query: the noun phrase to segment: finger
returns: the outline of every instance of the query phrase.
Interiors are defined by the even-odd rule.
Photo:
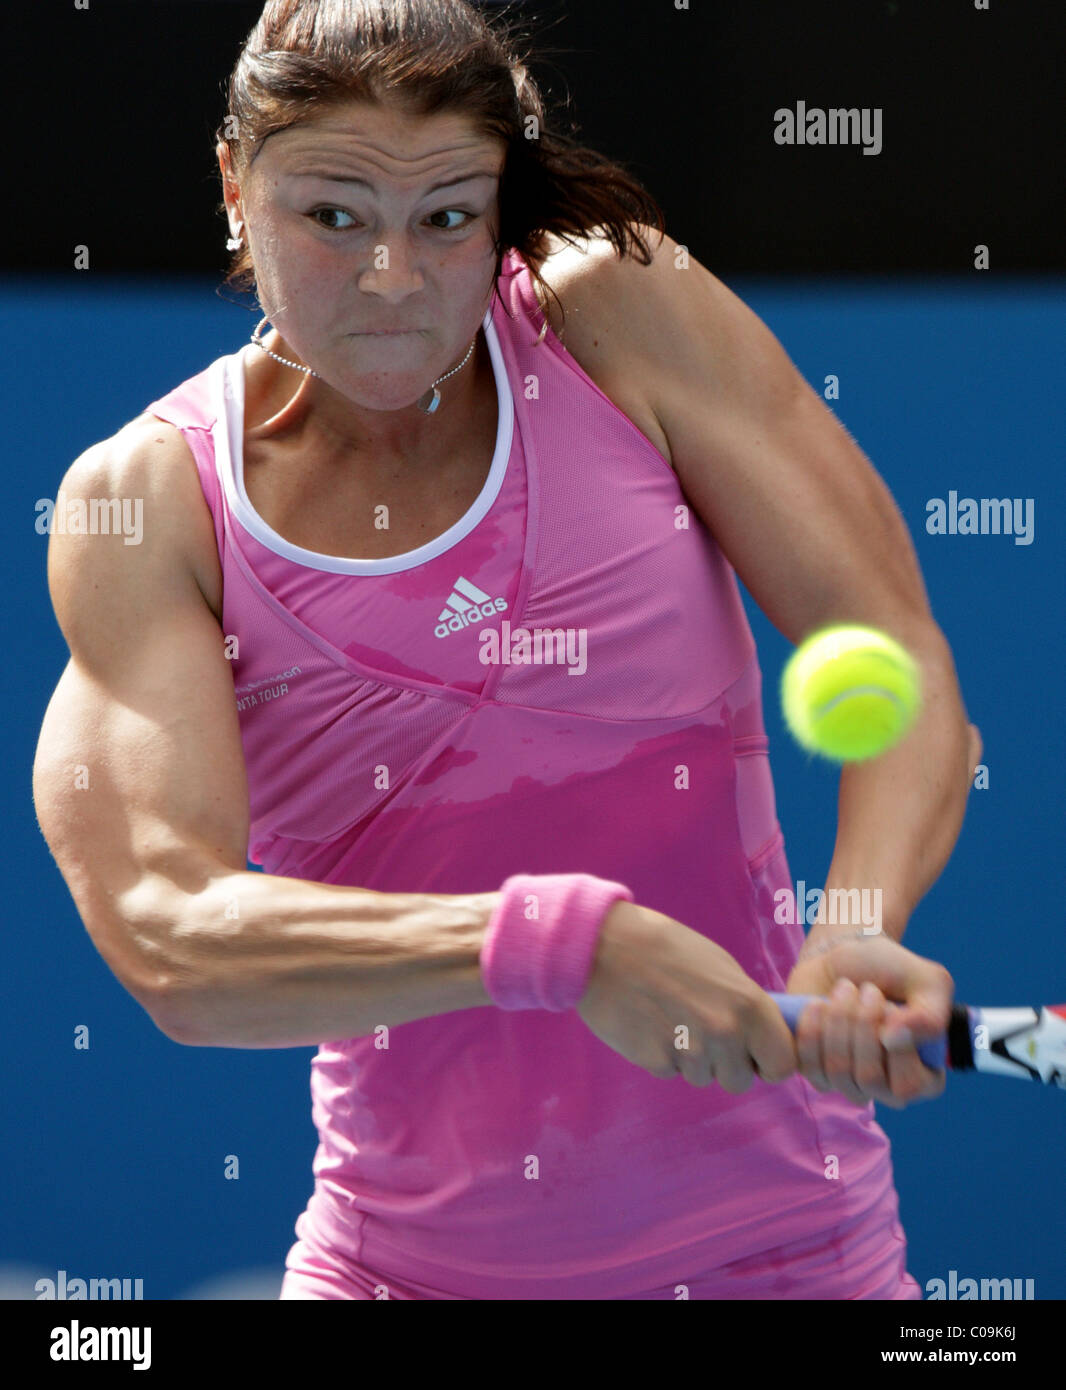
[[[943,1092],[946,1082],[946,1073],[943,1069],[935,1071],[926,1067],[914,1048],[907,1050],[887,1053],[887,1067],[891,1091],[898,1109],[917,1100],[935,1098]]]
[[[715,1081],[731,1094],[742,1094],[750,1088],[755,1079],[754,1062],[750,1055],[738,1044],[723,1042],[712,1047],[711,1060],[711,1068]]]
[[[935,1097],[943,1091],[946,1081],[946,1073],[943,1069],[935,1070],[926,1067],[919,1057],[909,1029],[900,1029],[898,1021],[906,1006],[889,1004],[880,1031],[886,1053],[886,1069],[895,1107],[900,1108],[918,1099]]]
[[[858,1007],[853,1037],[852,1072],[856,1086],[867,1099],[891,1103],[894,1099],[886,1069],[886,1055],[879,1038],[879,1028],[885,1013],[885,999],[880,990],[872,982],[865,982],[859,992]]]
[[[701,1088],[711,1085],[714,1078],[709,1058],[700,1050],[688,1048],[677,1048],[675,1052],[675,1071],[689,1084]]]
[[[920,983],[909,982],[899,992],[906,1001],[897,1005],[893,1010],[888,1029],[882,1034],[882,1041],[888,1050],[905,1049],[915,1040],[922,1041],[936,1038],[946,1030],[950,1021],[954,990],[954,981],[946,969],[932,962],[923,962]]]
[[[750,1060],[756,1075],[762,1080],[773,1083],[780,1082],[795,1074],[798,1068],[798,1059],[795,1041],[791,1030],[783,1018],[780,1010],[765,993],[759,993],[752,1001],[743,1018],[743,1047]]]
[[[800,1072],[811,1085],[821,1092],[831,1091],[829,1080],[824,1071],[822,1052],[822,1034],[824,1015],[824,1001],[816,1000],[807,1006],[801,1014],[796,1027],[795,1040]]]
[[[858,1007],[859,990],[853,981],[843,979],[838,982],[827,1002],[823,1034],[823,1064],[830,1086],[855,1104],[864,1105],[869,1102],[856,1085],[853,1077],[852,1044],[853,1025]]]

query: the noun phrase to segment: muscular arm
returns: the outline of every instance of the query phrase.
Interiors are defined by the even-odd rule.
[[[909,532],[886,484],[840,422],[802,377],[770,330],[740,299],[694,258],[681,262],[676,244],[667,236],[648,268],[599,246],[571,295],[589,323],[596,322],[599,361],[639,382],[668,441],[672,464],[685,494],[768,619],[793,644],[831,622],[858,622],[886,630],[910,650],[923,669],[923,710],[905,741],[877,759],[847,766],[841,772],[837,840],[825,890],[875,886],[883,891],[885,929],[898,941],[914,908],[943,871],[959,837],[974,769],[982,754],[979,730],[968,721],[948,640],[934,620]]]
[[[213,531],[187,447],[176,428],[151,419],[136,421],[77,459],[64,477],[58,505],[76,497],[142,497],[144,541],[127,546],[123,535],[52,535],[47,573],[55,613],[72,655],[46,711],[34,764],[33,789],[39,823],[94,944],[116,977],[171,1039],[195,1046],[296,1047],[490,1003],[479,976],[479,951],[497,893],[452,895],[390,894],[247,872],[248,794],[232,681],[220,626],[206,598],[203,578],[218,567]]]

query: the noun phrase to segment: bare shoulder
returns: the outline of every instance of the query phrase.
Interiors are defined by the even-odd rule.
[[[127,536],[123,545],[135,546],[134,557],[144,566],[170,567],[176,587],[189,572],[217,617],[221,610],[221,576],[213,523],[200,484],[195,460],[179,428],[145,412],[121,427],[115,434],[90,446],[69,465],[57,492],[53,548],[57,565],[67,558],[74,563],[82,548],[55,546],[74,508],[91,517],[126,517]],[[91,553],[102,559],[107,548],[97,546]]]
[[[708,413],[740,430],[756,424],[763,429],[793,404],[803,382],[784,349],[763,321],[726,285],[684,247],[651,228],[640,228],[652,257],[647,266],[632,256],[619,257],[607,239],[594,238],[574,248],[554,241],[540,273],[565,306],[565,320],[548,295],[545,310],[554,330],[590,376],[653,440],[683,482],[693,453],[706,454],[691,442],[706,435]]]
[[[552,330],[593,381],[626,414],[670,462],[669,442],[654,405],[654,386],[648,369],[655,356],[647,351],[649,324],[666,333],[663,282],[675,243],[652,228],[639,227],[653,259],[647,267],[634,256],[619,257],[607,237],[571,238],[569,242],[549,235],[549,253],[540,266],[540,274],[552,293],[539,298]]]

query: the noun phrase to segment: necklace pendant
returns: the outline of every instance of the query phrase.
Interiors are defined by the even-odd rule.
[[[419,409],[427,414],[433,414],[437,409],[441,400],[441,394],[435,385],[421,397],[417,403]]]

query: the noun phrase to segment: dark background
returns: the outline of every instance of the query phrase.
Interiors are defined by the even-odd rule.
[[[1059,0],[993,0],[987,13],[964,0],[695,0],[685,12],[669,0],[548,0],[511,7],[533,19],[551,56],[532,67],[548,96],[569,106],[586,143],[629,164],[663,206],[669,232],[718,273],[969,273],[975,244],[987,244],[997,273],[1064,268],[1062,71],[1066,48],[1066,6]],[[74,243],[89,245],[94,269],[127,273],[223,271],[227,229],[211,211],[220,198],[212,135],[224,113],[224,81],[262,5],[230,0],[91,0],[88,12],[74,11],[73,0],[36,0],[4,11],[8,152],[17,170],[1,268],[48,271],[69,267]],[[772,113],[799,100],[809,107],[883,108],[883,150],[871,157],[857,147],[777,146]]]

